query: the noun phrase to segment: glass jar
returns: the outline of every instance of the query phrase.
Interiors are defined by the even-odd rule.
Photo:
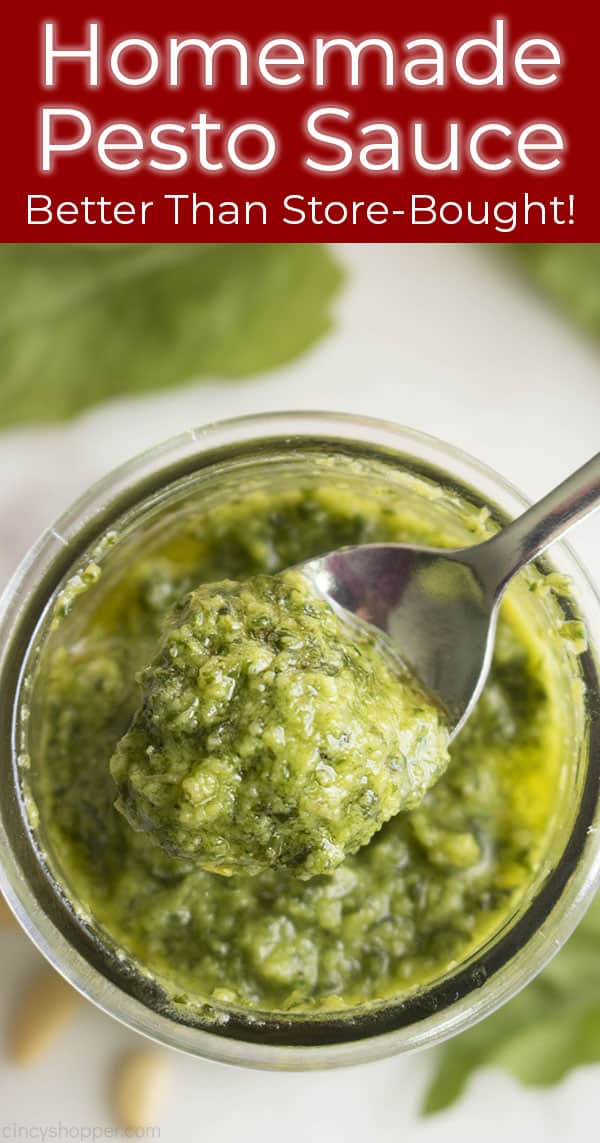
[[[570,935],[591,899],[600,876],[599,786],[600,780],[600,599],[571,552],[563,544],[552,548],[551,565],[542,560],[539,567],[569,576],[569,597],[545,610],[523,583],[524,604],[556,657],[556,671],[564,673],[564,709],[560,711],[563,755],[561,810],[543,866],[507,921],[466,961],[406,998],[359,1009],[288,1018],[231,1012],[223,1023],[166,1009],[153,982],[131,960],[94,930],[93,921],[71,901],[48,853],[35,810],[36,750],[31,748],[24,767],[20,734],[36,666],[51,635],[49,616],[62,585],[108,535],[117,535],[106,561],[126,559],[134,546],[200,496],[203,503],[251,489],[276,487],[326,468],[330,476],[343,456],[342,482],[368,480],[368,461],[383,465],[391,492],[399,488],[415,512],[426,512],[458,545],[474,540],[465,530],[465,504],[490,533],[527,507],[519,493],[487,467],[436,439],[375,420],[334,414],[289,413],[237,419],[190,432],[132,460],[95,485],[41,537],[10,582],[0,602],[0,885],[27,933],[60,973],[98,1006],[135,1029],[163,1043],[207,1058],[249,1066],[280,1069],[322,1068],[366,1061],[440,1042],[470,1026],[513,996],[537,973]],[[575,659],[557,633],[562,622],[582,617],[588,637],[588,648]]]

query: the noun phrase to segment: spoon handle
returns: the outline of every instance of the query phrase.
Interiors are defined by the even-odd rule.
[[[490,580],[493,573],[494,593],[499,595],[513,575],[547,548],[552,542],[561,537],[575,524],[600,506],[600,452],[596,455],[542,499],[505,527],[497,535],[478,548],[481,553],[486,549],[486,569]]]

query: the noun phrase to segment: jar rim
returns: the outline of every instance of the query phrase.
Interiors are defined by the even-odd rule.
[[[393,1001],[357,1017],[337,1013],[298,1019],[291,1036],[243,1022],[214,1029],[181,1023],[157,1011],[107,977],[67,940],[43,909],[23,872],[19,847],[13,843],[6,828],[7,815],[21,814],[15,782],[0,811],[0,886],[28,935],[55,968],[99,1007],[136,1030],[172,1047],[224,1062],[267,1068],[321,1068],[361,1062],[443,1041],[487,1015],[531,980],[572,933],[600,880],[600,832],[589,832],[600,817],[600,686],[593,646],[584,665],[586,686],[596,701],[591,702],[587,773],[573,829],[558,864],[522,917],[458,972],[402,1001]],[[216,462],[260,446],[321,443],[358,446],[421,466],[424,472],[452,479],[463,494],[470,491],[505,516],[521,512],[529,503],[512,484],[469,454],[432,436],[376,419],[346,414],[301,411],[245,416],[193,429],[128,460],[91,487],[40,538],[23,561],[0,598],[0,681],[19,657],[24,661],[29,644],[26,630],[37,627],[44,605],[45,576],[51,574],[55,587],[83,550],[129,507],[146,502],[152,492]],[[584,569],[566,544],[556,545],[577,580],[575,596],[587,595],[589,607],[597,609],[598,638],[600,643],[600,597]],[[0,686],[0,737],[12,720],[19,686]],[[498,508],[497,497],[507,500],[508,507]],[[588,622],[588,606],[582,607],[583,617]]]

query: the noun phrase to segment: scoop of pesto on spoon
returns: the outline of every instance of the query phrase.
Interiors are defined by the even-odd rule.
[[[260,576],[243,583],[226,582],[200,587],[187,596],[172,615],[155,660],[140,674],[141,703],[110,764],[118,792],[117,806],[134,828],[147,831],[162,848],[220,874],[256,873],[271,867],[285,868],[300,879],[329,872],[366,843],[390,817],[419,803],[447,766],[449,731],[442,711],[425,693],[418,682],[382,651],[368,627],[352,629],[299,571],[291,570],[272,576]]]

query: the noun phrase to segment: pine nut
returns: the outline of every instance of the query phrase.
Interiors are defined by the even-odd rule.
[[[114,1084],[114,1106],[119,1123],[127,1130],[138,1130],[157,1125],[157,1119],[167,1097],[171,1075],[171,1070],[165,1056],[150,1050],[133,1052],[120,1061]]]
[[[8,1051],[11,1059],[21,1065],[30,1064],[47,1051],[73,1016],[80,1001],[78,994],[56,973],[46,965],[33,980],[18,1003],[8,1037]]]

